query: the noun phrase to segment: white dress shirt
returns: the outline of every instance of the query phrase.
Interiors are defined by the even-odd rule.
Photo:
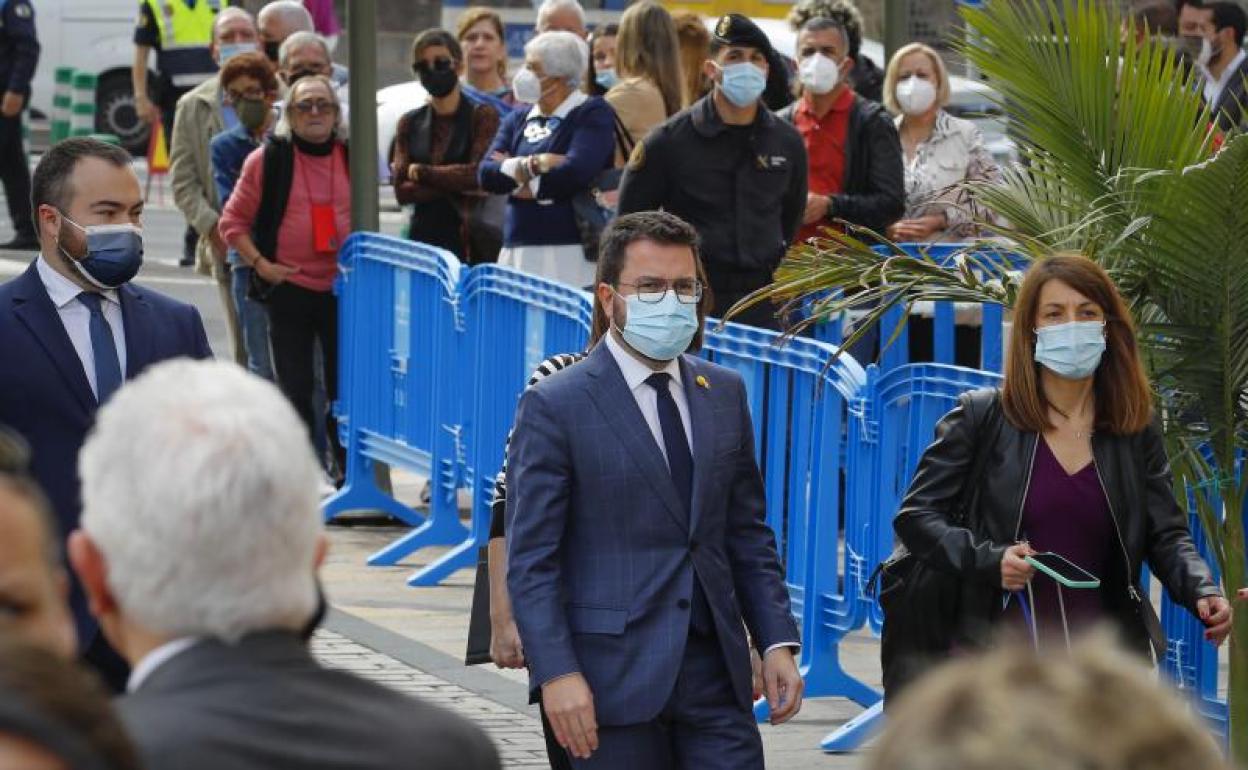
[[[201,640],[197,637],[184,637],[166,643],[149,652],[131,671],[126,687],[126,693],[133,693],[161,666],[192,647]]]
[[[666,460],[666,450],[659,416],[657,392],[645,380],[657,372],[644,364],[624,348],[616,338],[614,331],[609,331],[604,337],[609,350],[613,356],[661,452]],[[692,452],[693,443],[689,410],[678,359],[673,359],[660,371],[671,375],[668,386],[678,409],[686,438]]]
[[[90,311],[77,297],[84,291],[69,279],[59,273],[40,255],[36,262],[36,269],[80,360],[92,391],[98,399],[94,354],[89,331]],[[103,314],[110,327],[119,359],[120,371],[124,381],[126,370],[127,359],[122,308],[117,290],[99,292],[104,301],[100,304]]]
[[[1240,66],[1248,55],[1246,51],[1241,49],[1234,59],[1226,66],[1220,77],[1215,80],[1207,68],[1202,67],[1203,77],[1203,94],[1206,102],[1211,109],[1216,105],[1222,93],[1239,71]]]

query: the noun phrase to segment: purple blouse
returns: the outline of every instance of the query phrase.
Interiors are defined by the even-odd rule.
[[[1023,510],[1019,538],[1029,542],[1034,551],[1057,553],[1102,580],[1112,561],[1115,537],[1110,508],[1093,461],[1072,475],[1067,474],[1043,437],[1039,437],[1028,491]],[[1057,582],[1038,570],[1032,581],[1034,619],[1041,637],[1062,637],[1062,625]],[[1062,587],[1062,597],[1072,633],[1102,620],[1105,612],[1101,589],[1074,589]],[[1022,614],[1016,598],[1011,597],[1008,615],[1014,623],[1023,624]]]

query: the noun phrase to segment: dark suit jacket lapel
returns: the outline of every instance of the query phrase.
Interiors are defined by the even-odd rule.
[[[589,395],[605,418],[616,438],[623,444],[662,500],[669,513],[682,529],[689,531],[689,521],[678,496],[667,465],[627,384],[606,343],[602,341],[582,364],[591,378],[587,385]]]
[[[710,485],[714,470],[713,457],[715,438],[715,424],[709,389],[699,386],[696,381],[697,371],[687,356],[681,356],[680,364],[684,389],[690,413],[690,424],[692,436],[692,450],[694,462],[694,476],[691,511],[690,532],[696,532],[701,512],[710,491]]]
[[[14,294],[14,313],[28,328],[33,336],[45,350],[85,410],[92,414],[98,406],[82,365],[56,308],[52,302],[39,276],[34,261],[26,271],[16,279],[16,290]]]
[[[126,380],[137,376],[152,359],[151,348],[151,336],[152,324],[150,307],[140,293],[128,284],[122,286],[118,291],[122,309],[127,362]]]

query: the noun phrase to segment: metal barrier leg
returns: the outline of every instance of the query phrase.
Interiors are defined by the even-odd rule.
[[[425,519],[410,508],[382,491],[377,487],[371,467],[373,463],[369,458],[359,457],[348,462],[360,463],[362,472],[348,473],[346,482],[342,488],[322,502],[323,517],[326,522],[332,521],[338,514],[350,511],[379,511],[392,516],[412,526],[418,526],[424,523]]]
[[[475,538],[470,537],[432,563],[410,576],[407,582],[409,586],[417,587],[437,585],[444,579],[459,570],[475,566],[477,561],[477,552],[480,545]]]
[[[821,749],[828,753],[848,753],[856,750],[877,733],[884,725],[883,701],[880,701],[821,740]]]
[[[460,521],[455,489],[439,484],[434,486],[430,516],[423,524],[393,543],[370,556],[366,562],[371,566],[392,566],[419,549],[430,546],[461,545],[470,539],[470,532]]]

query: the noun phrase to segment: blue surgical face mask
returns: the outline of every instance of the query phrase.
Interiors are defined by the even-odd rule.
[[[129,224],[81,226],[62,213],[63,220],[81,231],[86,235],[86,256],[81,259],[76,259],[67,253],[58,241],[58,247],[71,265],[88,282],[101,289],[115,289],[128,282],[136,276],[142,264],[144,251],[142,230],[135,225]]]
[[[645,303],[635,296],[626,296],[627,318],[624,327],[620,331],[625,341],[635,350],[648,358],[658,361],[671,361],[686,351],[699,328],[695,305],[680,303],[674,290],[668,290],[659,303]]]
[[[1035,329],[1036,336],[1035,360],[1055,374],[1063,378],[1075,380],[1086,379],[1094,374],[1102,358],[1106,345],[1103,322],[1072,322]]]
[[[595,79],[598,85],[604,89],[609,90],[618,83],[618,78],[616,72],[613,68],[605,68],[596,72]]]
[[[766,87],[767,78],[765,73],[759,68],[748,62],[743,62],[721,67],[722,77],[720,88],[726,98],[736,106],[742,108],[748,107],[758,101]]]
[[[223,67],[232,57],[242,54],[255,52],[259,50],[257,44],[253,42],[247,42],[245,43],[227,43],[223,44],[218,47],[219,61],[219,66]]]

